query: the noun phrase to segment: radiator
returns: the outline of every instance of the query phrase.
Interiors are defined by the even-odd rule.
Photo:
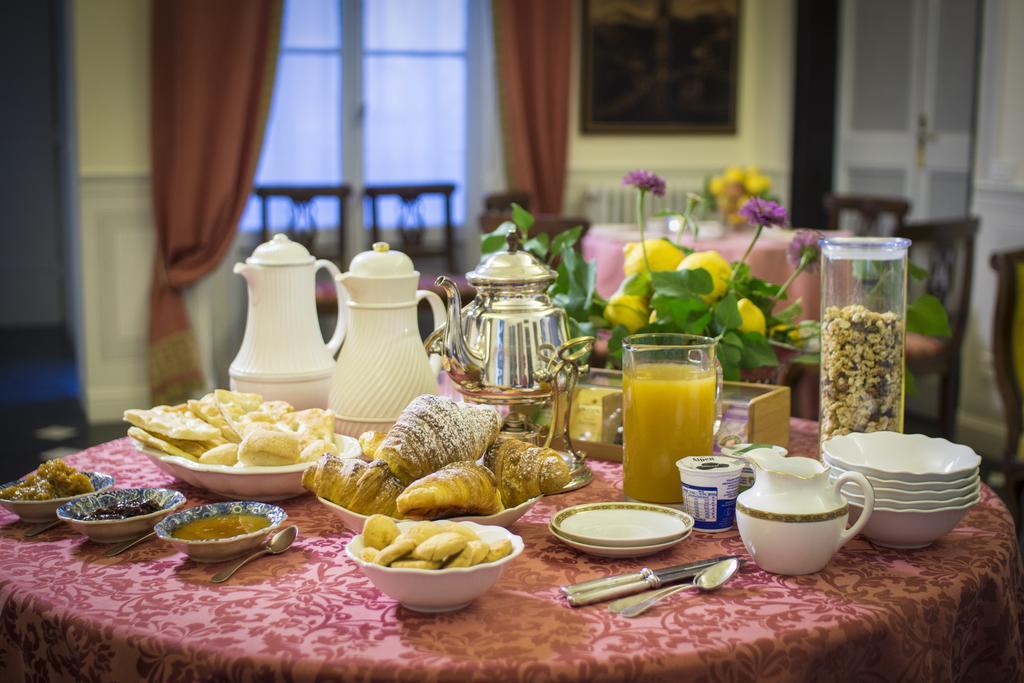
[[[636,190],[628,187],[606,185],[588,187],[584,195],[584,212],[592,223],[636,223]],[[682,212],[686,205],[688,190],[668,188],[664,197],[648,195],[646,207],[648,218],[665,209]]]

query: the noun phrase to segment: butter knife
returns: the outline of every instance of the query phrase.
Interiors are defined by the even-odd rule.
[[[566,594],[567,603],[573,607],[580,607],[635,594],[679,582],[693,577],[701,571],[718,562],[735,556],[723,556],[697,562],[651,571],[647,574],[640,572],[622,577],[610,577],[615,580],[608,584],[600,584],[581,591],[579,590]]]
[[[684,571],[696,566],[709,565],[731,556],[721,556],[721,557],[670,566],[656,571],[644,566],[641,571],[595,579],[564,586],[559,589],[566,596],[599,588],[604,588],[646,579],[657,572],[668,572],[678,570]]]

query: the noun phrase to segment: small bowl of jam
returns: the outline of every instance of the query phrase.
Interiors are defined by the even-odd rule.
[[[156,523],[183,505],[187,499],[183,494],[175,490],[159,488],[130,488],[111,490],[78,498],[59,507],[56,512],[58,517],[97,543],[115,543],[129,540],[151,531]]]
[[[287,513],[280,507],[267,503],[252,501],[238,501],[207,504],[187,509],[169,516],[156,525],[155,530],[159,538],[171,544],[197,562],[219,562],[239,557],[259,547],[287,518]]]

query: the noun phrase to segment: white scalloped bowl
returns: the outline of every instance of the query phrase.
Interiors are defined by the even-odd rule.
[[[916,549],[925,547],[954,529],[973,503],[961,507],[938,510],[893,510],[876,507],[860,533],[876,545],[898,549]],[[862,511],[862,507],[850,501],[850,524],[854,523]]]
[[[951,482],[969,477],[979,468],[981,459],[971,448],[942,439],[922,435],[881,431],[869,433],[857,433],[834,437],[822,443],[823,457],[826,463],[874,477],[912,482]]]
[[[525,550],[522,538],[499,526],[486,526],[469,522],[474,531],[488,544],[506,538],[510,540],[513,548],[512,553],[500,560],[471,567],[433,570],[421,569],[393,568],[366,562],[359,557],[364,547],[361,533],[355,536],[346,546],[346,552],[351,560],[355,562],[375,587],[407,608],[419,612],[435,613],[456,611],[469,605],[472,601],[485,593],[499,580],[507,566]],[[397,526],[403,531],[416,522],[400,521]]]
[[[488,525],[509,528],[533,507],[541,497],[537,497],[526,501],[518,506],[503,510],[496,514],[484,516],[479,515],[454,517],[447,521],[461,521],[472,522],[483,525]],[[370,515],[357,513],[324,498],[317,496],[317,500],[332,511],[344,521],[346,527],[360,533]]]
[[[315,465],[316,461],[311,461],[276,467],[253,467],[204,464],[181,457],[168,455],[146,447],[133,440],[134,447],[146,456],[163,471],[180,480],[224,498],[252,500],[267,502],[283,500],[301,495],[306,492],[301,483],[304,471],[309,467]],[[341,457],[359,457],[362,452],[357,440],[348,436],[336,434],[335,439]]]
[[[880,503],[894,503],[900,506],[915,507],[921,505],[931,505],[937,507],[962,503],[969,498],[978,496],[980,491],[980,477],[975,476],[971,479],[969,484],[959,488],[952,488],[944,490],[936,489],[922,489],[908,490],[879,486],[875,485],[874,481],[869,480],[875,496],[876,505]],[[841,491],[847,498],[861,500],[862,496],[857,488],[848,482]],[[838,474],[834,475],[830,474],[830,482],[836,481]]]

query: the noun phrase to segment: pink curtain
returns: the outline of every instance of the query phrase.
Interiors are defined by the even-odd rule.
[[[494,10],[495,38],[509,186],[522,188],[530,193],[533,210],[543,213],[561,213],[567,167],[567,149],[569,118],[569,84],[572,31],[572,0],[495,0]]]
[[[281,0],[153,0],[151,22],[151,160],[156,253],[149,312],[149,381],[153,403],[181,402],[204,384],[197,348],[180,291],[214,269],[232,244],[237,225],[251,188],[259,155],[273,82],[282,10]]]

